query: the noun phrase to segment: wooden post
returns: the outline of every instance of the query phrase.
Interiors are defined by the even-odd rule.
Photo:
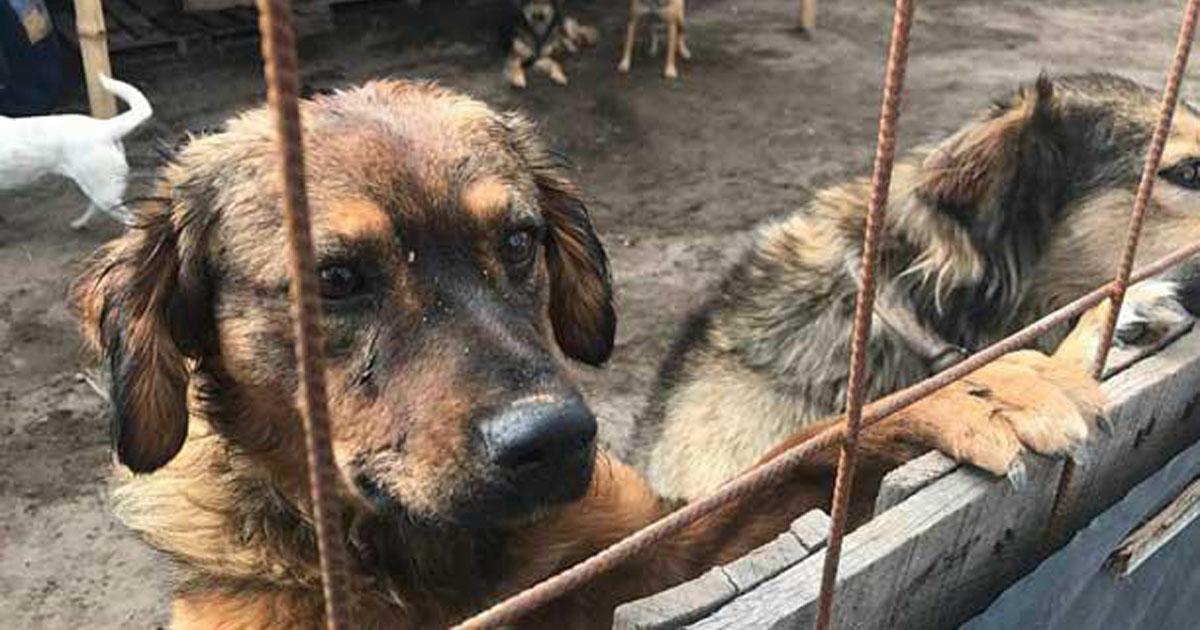
[[[111,69],[107,41],[107,36],[101,0],[74,0],[75,14],[79,43],[87,85],[91,114],[99,118],[112,118],[117,112],[115,97],[104,88],[99,81],[100,74],[111,76]]]
[[[800,23],[800,28],[807,33],[813,33],[816,25],[817,0],[801,0]]]

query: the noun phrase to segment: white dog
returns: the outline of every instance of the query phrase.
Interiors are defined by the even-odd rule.
[[[106,120],[75,114],[14,118],[0,116],[0,190],[10,190],[25,186],[46,175],[57,175],[71,178],[91,201],[88,209],[70,225],[81,230],[97,213],[104,211],[125,224],[129,215],[123,204],[128,168],[121,139],[153,115],[151,105],[140,91],[128,84],[103,76],[99,79],[105,88],[129,105],[128,111]]]

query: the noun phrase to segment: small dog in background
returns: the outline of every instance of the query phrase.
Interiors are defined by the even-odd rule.
[[[512,87],[523,88],[527,85],[525,67],[531,66],[547,75],[551,80],[560,85],[566,85],[568,80],[561,66],[553,56],[560,51],[576,53],[581,45],[594,46],[599,38],[596,29],[581,25],[574,19],[564,15],[562,0],[517,0],[518,4],[514,5],[512,14],[505,19],[502,34],[502,43],[508,54],[504,72],[506,78]]]
[[[47,175],[58,175],[72,179],[90,201],[88,209],[70,224],[73,229],[83,229],[96,214],[104,212],[123,223],[127,222],[128,214],[123,205],[128,170],[121,140],[152,116],[152,108],[145,96],[131,85],[101,75],[101,84],[130,107],[127,111],[111,119],[99,119],[84,115],[70,114],[14,118],[0,116],[0,190],[11,190],[26,186]]]
[[[686,61],[692,58],[686,43],[684,0],[630,0],[630,11],[622,58],[618,68],[620,72],[627,73],[630,69],[638,22],[644,16],[654,16],[666,25],[667,37],[666,63],[664,69],[664,77],[674,80],[678,75],[676,60],[677,55]],[[653,24],[651,30],[651,56],[657,55],[659,36],[658,24]]]

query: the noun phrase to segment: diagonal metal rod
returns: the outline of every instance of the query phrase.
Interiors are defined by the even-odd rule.
[[[890,47],[888,52],[877,145],[859,276],[860,281],[854,314],[846,404],[846,437],[841,447],[832,503],[830,532],[824,560],[815,629],[827,630],[831,623],[833,600],[842,544],[848,518],[847,514],[857,459],[858,438],[862,427],[862,413],[865,400],[866,360],[874,309],[876,268],[878,263],[880,235],[884,221],[895,154],[897,122],[899,118],[904,78],[907,65],[909,38],[915,0],[897,0],[895,4]]]
[[[347,586],[347,564],[336,501],[338,476],[332,450],[324,374],[324,341],[320,318],[320,306],[305,178],[301,120],[299,108],[299,74],[290,0],[258,0],[264,69],[270,107],[275,113],[277,150],[279,154],[290,280],[290,291],[307,451],[308,480],[322,577],[327,629],[334,630],[349,628],[349,611],[352,607]]]
[[[1094,378],[1101,378],[1113,340],[1117,321],[1129,284],[1143,225],[1178,100],[1182,79],[1187,65],[1200,6],[1200,0],[1189,0],[1179,30],[1173,59],[1169,69],[1161,99],[1158,117],[1147,150],[1131,213],[1125,246],[1112,286],[1112,307],[1105,318],[1100,347],[1092,371]],[[1063,466],[1047,528],[1047,544],[1052,546],[1062,539],[1071,502],[1070,498],[1076,470],[1076,463],[1069,458]]]

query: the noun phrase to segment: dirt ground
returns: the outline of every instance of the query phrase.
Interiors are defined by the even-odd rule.
[[[564,63],[572,85],[561,89],[532,74],[530,88],[520,93],[503,85],[489,0],[445,0],[414,10],[398,2],[374,1],[339,11],[337,32],[304,43],[305,80],[313,88],[336,87],[383,75],[432,78],[475,95],[500,108],[521,108],[541,123],[549,140],[575,162],[598,228],[610,251],[618,291],[620,322],[615,358],[607,368],[579,373],[603,423],[603,437],[619,452],[674,327],[758,221],[805,203],[816,187],[866,170],[871,162],[890,9],[882,0],[822,2],[819,31],[809,39],[794,32],[796,0],[694,0],[689,7],[689,36],[695,60],[683,65],[680,82],[661,79],[661,59],[649,59],[643,45],[628,78],[615,72],[625,2],[575,0],[572,11],[602,31],[601,44]],[[79,340],[63,301],[66,287],[80,258],[118,231],[110,222],[78,234],[66,226],[85,203],[70,183],[48,182],[21,192],[0,194],[0,542],[0,625],[9,628],[151,628],[165,623],[167,566],[123,532],[104,507],[110,457],[104,403],[80,378]],[[902,147],[935,139],[958,125],[971,110],[1043,69],[1055,73],[1107,69],[1159,86],[1171,52],[1182,2],[935,0],[919,3],[901,137]],[[192,52],[188,59],[117,58],[116,74],[141,86],[156,106],[155,122],[128,142],[131,162],[144,182],[156,166],[156,143],[174,144],[188,132],[215,128],[225,117],[260,100],[263,90],[254,46]]]

